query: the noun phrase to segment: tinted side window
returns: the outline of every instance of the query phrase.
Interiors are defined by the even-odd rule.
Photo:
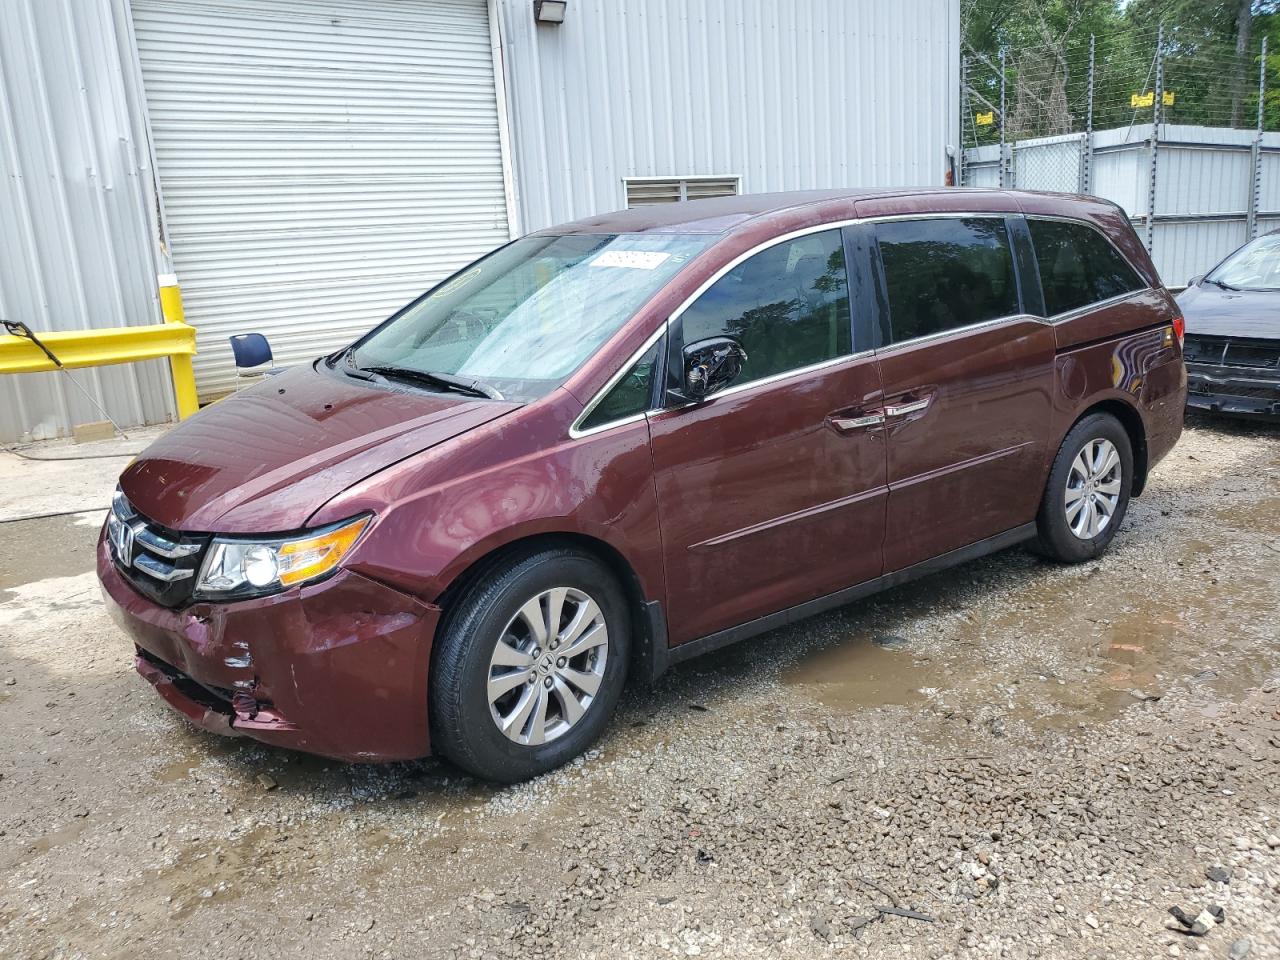
[[[1119,253],[1097,230],[1085,225],[1059,221],[1029,219],[1028,224],[1034,245],[1047,313],[1051,316],[1143,288],[1147,286]]]
[[[885,274],[893,343],[1019,313],[1019,304],[1011,246],[1003,218],[974,217],[894,221],[877,224],[876,235]]]
[[[847,274],[840,230],[831,230],[779,243],[744,261],[709,287],[683,314],[680,321],[684,346],[711,337],[728,335],[738,338],[749,357],[736,384],[742,384],[852,353],[852,344]]]
[[[610,390],[582,422],[580,428],[585,430],[646,412],[650,405],[652,377],[659,352],[660,341],[643,354],[630,369]]]

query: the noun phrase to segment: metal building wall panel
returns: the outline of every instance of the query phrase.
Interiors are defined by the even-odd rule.
[[[1000,184],[1000,146],[995,144],[965,149],[961,186],[989,189],[998,189]]]
[[[1191,277],[1204,274],[1227,254],[1247,240],[1246,220],[1242,219],[1176,222],[1157,222],[1155,228],[1153,259],[1164,283],[1170,286],[1184,286]]]
[[[965,181],[964,186],[987,189],[1000,189],[1000,172],[999,161],[989,163],[967,163],[965,169]]]
[[[26,322],[35,332],[160,323],[152,228],[147,213],[154,207],[149,163],[129,67],[132,52],[122,0],[80,0],[74,3],[52,3],[41,0],[8,0],[0,4],[0,305],[0,317]],[[74,424],[101,420],[103,415],[57,372],[0,376],[0,443],[65,436]],[[171,378],[164,360],[80,370],[69,373],[123,426],[167,421],[173,417]]]
[[[1271,217],[1267,218],[1259,218],[1258,223],[1258,231],[1259,235],[1273,231],[1280,230],[1280,217]]]
[[[523,229],[531,230],[625,206],[624,177],[741,176],[743,193],[845,186],[940,185],[946,168],[946,149],[958,136],[959,0],[903,0],[890,4],[848,4],[803,0],[780,4],[761,0],[573,0],[561,26],[537,25],[529,0],[498,0],[514,146],[513,151]]]
[[[1280,214],[1280,152],[1271,152],[1265,149],[1261,156],[1261,175],[1259,208],[1260,212]],[[1280,140],[1279,134],[1276,140]]]
[[[1252,181],[1251,155],[1248,146],[1195,147],[1169,144],[1160,146],[1156,198],[1157,215],[1206,216],[1225,214],[1245,215]]]
[[[1157,157],[1155,225],[1152,258],[1166,283],[1179,287],[1194,275],[1203,274],[1248,238],[1247,217],[1253,185],[1252,148],[1255,131],[1185,125],[1162,125]],[[1148,211],[1148,190],[1151,168],[1150,123],[1095,132],[1092,189],[1094,194],[1119,204],[1138,224],[1139,233]],[[1280,133],[1264,133],[1262,139],[1257,230],[1262,233],[1280,226]],[[965,150],[966,178],[969,185],[994,186],[998,172],[998,146],[984,146]],[[1037,152],[1063,137],[1022,141],[1013,146],[1019,188],[1074,190],[1068,179],[1055,186],[1050,182],[1028,182],[1021,172],[1034,165]]]
[[[1092,193],[1115,202],[1131,217],[1145,215],[1149,168],[1149,153],[1143,145],[1136,145],[1095,153],[1092,174]]]
[[[280,364],[304,362],[355,338],[455,269],[509,239],[487,6],[480,0],[133,0],[133,10],[169,235],[188,320],[197,328],[196,376],[202,398],[234,388],[236,379],[227,337],[253,330],[267,334]]]

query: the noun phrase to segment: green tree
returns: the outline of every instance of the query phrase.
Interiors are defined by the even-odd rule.
[[[1079,105],[1086,95],[1090,35],[1110,38],[1123,33],[1124,19],[1117,0],[964,0],[962,5],[963,49],[971,64],[971,79],[979,94],[975,99],[982,109],[998,113],[999,91],[998,77],[1000,54],[1004,52],[1008,94],[1007,116],[1003,118],[1008,136],[1020,137],[1066,133],[1080,128]],[[998,130],[988,130],[985,140],[998,138]]]
[[[1165,74],[1167,88],[1175,92],[1179,101],[1169,113],[1169,119],[1177,122],[1252,127],[1256,114],[1257,47],[1256,20],[1275,11],[1274,0],[1134,0],[1126,10],[1126,17],[1136,28],[1163,23],[1166,46]]]
[[[971,66],[971,113],[999,109],[999,59],[1004,53],[1008,98],[1005,132],[1010,139],[1082,130],[1087,106],[1088,53],[1091,36],[1096,44],[1094,111],[1095,127],[1102,128],[1150,120],[1152,107],[1133,107],[1130,96],[1153,92],[1157,33],[1163,25],[1165,89],[1174,95],[1174,105],[1164,107],[1162,115],[1170,122],[1251,127],[1256,119],[1260,39],[1267,36],[1271,47],[1268,68],[1277,91],[1267,96],[1267,125],[1280,127],[1280,0],[962,0],[963,46]],[[966,141],[989,142],[999,137],[998,127],[976,127],[971,116],[966,118]]]

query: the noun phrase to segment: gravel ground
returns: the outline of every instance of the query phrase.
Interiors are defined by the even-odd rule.
[[[346,766],[199,733],[169,713],[131,671],[128,644],[105,617],[90,564],[101,512],[0,523],[0,955],[19,957],[283,956],[336,957],[625,957],[1126,958],[1182,956],[1280,958],[1280,430],[1195,421],[1134,506],[1112,551],[1102,562],[1062,569],[1014,549],[683,666],[650,691],[632,691],[599,749],[571,767],[517,788],[484,787],[433,761],[377,767]],[[1184,934],[1170,906],[1196,917],[1208,909],[1204,936]],[[72,509],[97,493],[83,476]],[[41,512],[58,512],[47,486],[39,490]]]

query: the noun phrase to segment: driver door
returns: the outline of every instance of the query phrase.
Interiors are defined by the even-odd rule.
[[[878,367],[868,344],[853,344],[845,254],[840,230],[834,229],[777,243],[732,267],[671,323],[671,359],[681,370],[684,345],[724,335],[738,339],[748,356],[737,379],[701,403],[676,406],[650,415],[651,439],[665,560],[670,641],[675,645],[726,629],[880,575],[886,503],[886,454],[879,410],[882,398]]]

